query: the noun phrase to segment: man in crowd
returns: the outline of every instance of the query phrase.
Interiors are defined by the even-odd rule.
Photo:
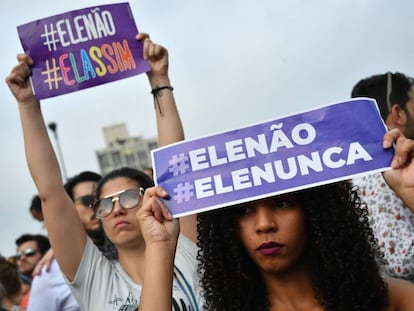
[[[16,240],[17,249],[17,253],[14,257],[20,273],[20,277],[22,282],[23,292],[23,298],[20,305],[23,307],[27,307],[28,302],[30,295],[31,286],[31,282],[33,277],[33,272],[37,264],[41,259],[44,254],[50,249],[50,244],[48,239],[46,236],[39,234],[24,234]]]
[[[35,272],[38,275],[33,279],[31,296],[29,302],[28,311],[47,310],[53,311],[64,310],[76,311],[80,310],[76,301],[65,282],[53,254],[52,248],[38,266]],[[98,182],[101,177],[99,174],[89,171],[85,171],[69,179],[65,185],[65,189],[68,194],[75,203],[76,209],[84,227],[87,232],[90,239],[105,253],[108,258],[112,259],[116,259],[116,252],[106,239],[100,221],[96,218],[93,209],[89,206],[93,203],[95,196],[95,190]],[[45,266],[42,272],[40,272],[43,265]]]
[[[43,215],[41,207],[41,201],[38,195],[34,195],[31,201],[29,209],[30,213],[34,219],[35,219],[40,222],[41,222],[41,226],[40,233],[43,234],[47,235],[47,231],[45,226],[44,221]]]
[[[369,210],[370,224],[372,228],[384,255],[385,262],[383,267],[385,273],[392,277],[403,278],[414,282],[414,211],[409,209],[399,197],[388,187],[380,172],[353,179],[354,184],[358,185]],[[407,138],[414,139],[414,92],[413,79],[401,73],[389,73],[375,75],[359,81],[352,90],[352,97],[367,97],[375,99],[379,107],[382,118],[389,129],[397,128],[401,130]]]
[[[30,279],[32,279],[32,273],[36,265],[45,253],[49,250],[50,246],[49,241],[47,237],[39,234],[31,235],[33,234],[24,234],[16,240],[17,249],[17,253],[15,256],[16,261],[20,272]]]

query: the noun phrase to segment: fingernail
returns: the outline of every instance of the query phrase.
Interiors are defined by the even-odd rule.
[[[391,142],[387,140],[383,140],[383,146],[384,148],[388,148],[393,144]]]
[[[399,165],[399,160],[395,159],[393,159],[391,163],[391,167],[393,168],[397,168],[401,165]]]

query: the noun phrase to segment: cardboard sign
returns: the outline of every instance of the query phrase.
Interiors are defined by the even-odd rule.
[[[38,99],[43,99],[83,89],[140,74],[150,69],[148,63],[142,58],[143,52],[143,44],[134,38],[138,32],[128,3],[105,5],[82,9],[42,19],[17,27],[19,35],[24,51],[32,57],[35,63],[32,69],[32,81],[35,94]]]
[[[358,174],[389,169],[394,150],[383,150],[382,141],[386,128],[380,116],[375,100],[363,98],[358,98],[302,113],[198,139],[186,141],[160,148],[152,151],[155,183],[166,189],[170,196],[165,202],[173,215],[177,217],[294,191],[328,183],[349,179]]]

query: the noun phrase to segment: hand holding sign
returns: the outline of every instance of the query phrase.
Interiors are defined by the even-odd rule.
[[[33,65],[33,60],[29,55],[25,54],[18,54],[17,57],[18,64],[14,67],[9,75],[6,79],[6,83],[7,83],[11,91],[19,103],[20,102],[24,103],[29,101],[35,100],[30,79],[29,78],[31,72],[31,68],[29,67]]]
[[[137,211],[136,216],[139,222],[143,237],[146,243],[146,247],[152,243],[168,242],[172,247],[171,251],[174,252],[176,246],[179,230],[179,224],[177,219],[173,219],[171,215],[161,199],[162,198],[167,196],[167,193],[160,187],[152,187],[146,189],[143,195],[143,200],[142,205]]]
[[[372,171],[383,171],[389,168],[393,150],[384,150],[381,141],[386,130],[378,111],[375,101],[370,99],[356,99],[346,102],[338,103],[303,113],[227,132],[177,144],[152,151],[156,182],[167,190],[171,197],[167,204],[174,216],[180,216],[298,190],[335,181],[346,180],[357,174]]]
[[[405,138],[401,131],[398,129],[392,129],[384,135],[384,147],[388,148],[392,147],[393,143],[396,143],[395,150],[395,154],[391,165],[393,169],[384,172],[383,174],[385,179],[388,184],[398,195],[410,209],[414,212],[414,141],[410,139]]]
[[[136,37],[136,39],[142,41],[144,45],[143,50],[143,56],[145,60],[149,63],[151,67],[151,71],[147,72],[151,85],[169,85],[168,72],[168,52],[163,46],[153,43],[150,38],[148,34],[144,33],[139,33]]]

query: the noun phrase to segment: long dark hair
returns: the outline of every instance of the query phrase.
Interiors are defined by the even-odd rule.
[[[351,310],[366,311],[381,311],[388,305],[387,286],[380,274],[377,261],[382,258],[372,231],[368,223],[366,206],[361,202],[357,189],[347,182],[341,182],[317,187],[295,193],[305,211],[308,239],[306,258],[311,276],[316,297],[322,306],[329,311],[347,311]],[[201,281],[206,301],[206,310],[226,311],[235,310],[269,310],[266,288],[257,267],[246,253],[240,241],[238,229],[239,208],[222,208],[198,215],[199,248],[199,272],[202,276]]]

